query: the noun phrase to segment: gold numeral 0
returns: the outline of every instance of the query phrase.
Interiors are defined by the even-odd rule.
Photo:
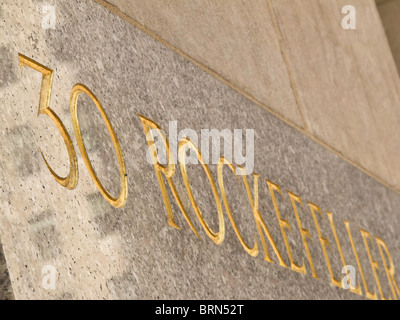
[[[125,165],[121,149],[117,137],[107,116],[102,106],[94,94],[85,86],[81,84],[77,84],[72,88],[70,103],[70,109],[74,132],[83,160],[92,178],[100,192],[107,201],[115,207],[120,208],[125,204],[127,197],[127,178]],[[119,197],[115,198],[106,190],[98,178],[92,166],[84,145],[78,119],[77,108],[77,102],[78,98],[81,93],[87,94],[93,101],[100,112],[105,123],[112,140],[113,145],[117,156],[120,172],[120,193]]]
[[[85,86],[81,84],[77,84],[72,88],[70,103],[70,110],[75,134],[82,157],[87,168],[92,178],[103,197],[112,205],[118,208],[123,207],[126,202],[128,185],[125,165],[121,149],[115,133],[107,116],[103,108],[98,100],[92,92]],[[100,112],[105,122],[116,152],[120,171],[120,195],[116,198],[111,195],[102,185],[95,172],[86,151],[83,141],[79,125],[77,113],[77,104],[78,96],[82,93],[86,93],[92,100]],[[58,128],[63,138],[69,154],[70,166],[69,174],[64,178],[57,175],[49,165],[41,150],[41,153],[46,165],[57,182],[67,189],[73,189],[77,186],[78,180],[78,167],[76,155],[71,139],[64,125],[57,115],[49,106],[53,76],[53,70],[21,54],[18,54],[21,71],[24,66],[29,67],[43,74],[42,79],[38,115],[45,114],[51,118]]]

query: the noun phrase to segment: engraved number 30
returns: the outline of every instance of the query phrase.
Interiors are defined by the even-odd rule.
[[[81,84],[76,84],[72,89],[70,101],[70,109],[74,132],[76,137],[79,149],[85,164],[92,178],[103,197],[113,206],[119,208],[124,206],[127,198],[127,178],[125,165],[121,149],[117,137],[105,112],[102,106],[94,94],[85,86]],[[92,100],[100,112],[109,132],[118,159],[120,175],[120,192],[119,196],[115,198],[107,191],[98,178],[94,170],[87,153],[83,141],[78,119],[77,110],[77,102],[78,98],[81,93],[87,94]],[[43,74],[42,79],[38,115],[44,114],[50,117],[58,128],[63,138],[68,151],[70,166],[69,173],[64,179],[56,174],[49,165],[41,150],[41,153],[46,165],[57,182],[68,189],[73,189],[77,186],[78,180],[78,167],[76,155],[71,139],[64,125],[58,116],[49,106],[54,71],[21,54],[19,54],[19,59],[21,70],[24,66],[29,67]]]

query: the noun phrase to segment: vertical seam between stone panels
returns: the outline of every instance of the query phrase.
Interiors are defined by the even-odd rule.
[[[286,55],[284,43],[281,30],[280,29],[275,15],[272,7],[271,0],[266,0],[267,5],[268,9],[275,31],[279,44],[280,51],[286,68],[292,90],[295,98],[299,113],[301,117],[303,123],[303,127],[306,132],[308,132],[308,128],[303,109],[302,109],[299,98],[298,93],[290,66],[288,57]]]
[[[92,0],[94,1],[148,35],[165,46],[195,65],[221,82],[225,84],[234,90],[262,108],[285,123],[331,152],[354,167],[372,178],[394,192],[400,195],[400,189],[390,184],[369,170],[365,168],[360,164],[350,159],[340,151],[329,145],[325,142],[314,136],[307,131],[290,120],[287,119],[276,111],[267,106],[262,102],[253,97],[252,95],[246,92],[220,75],[216,72],[196,60],[143,25],[123,12],[114,5],[104,0]]]

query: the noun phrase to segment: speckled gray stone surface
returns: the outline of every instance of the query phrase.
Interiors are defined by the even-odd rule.
[[[14,299],[14,296],[12,291],[12,287],[5,258],[2,246],[0,245],[0,300],[10,300]]]
[[[333,246],[328,252],[335,276],[340,278],[341,262],[326,215],[327,210],[333,213],[337,230],[347,263],[357,267],[343,221],[350,220],[354,240],[369,288],[378,292],[359,228],[384,239],[391,253],[395,266],[400,269],[399,196],[298,132],[162,45],[94,2],[82,1],[56,1],[56,29],[42,29],[42,7],[45,2],[20,0],[0,3],[0,105],[1,109],[0,186],[1,238],[15,298],[62,299],[102,298],[110,299],[358,299],[362,297],[331,285],[328,271],[307,202],[317,203],[322,209],[321,229]],[[263,249],[255,259],[249,256],[238,241],[225,213],[226,237],[222,245],[215,245],[203,231],[191,208],[179,171],[173,179],[200,236],[200,240],[193,234],[173,200],[172,207],[180,230],[168,226],[165,209],[153,168],[146,160],[147,145],[137,112],[155,121],[167,132],[169,121],[178,120],[178,129],[191,128],[199,132],[203,128],[255,129],[255,167],[260,176],[260,210],[285,261],[289,263],[282,236],[264,178],[280,184],[284,197],[277,196],[280,211],[293,227],[288,236],[294,259],[298,264],[304,258],[307,271],[306,276],[280,266],[270,246],[269,250],[274,263],[265,262]],[[109,205],[98,192],[82,160],[73,133],[69,110],[69,95],[75,83],[83,83],[93,91],[104,106],[118,137],[125,160],[129,182],[128,200],[124,208],[116,209]],[[41,75],[26,67],[21,75],[18,64],[18,53],[24,54],[55,70],[50,106],[64,123],[74,142],[79,164],[79,182],[76,190],[66,190],[53,179],[40,156],[41,149],[56,173],[66,175],[68,171],[68,155],[59,132],[49,118],[37,113]],[[86,96],[79,99],[79,117],[85,144],[94,167],[103,184],[115,195],[119,190],[118,167],[109,135],[97,109]],[[244,238],[250,243],[257,232],[244,188],[227,170],[224,175],[230,206]],[[213,230],[217,228],[215,205],[206,175],[200,166],[190,166],[189,175],[195,199]],[[306,210],[298,208],[303,224],[311,233],[310,250],[319,279],[313,279],[286,189],[301,196]],[[371,253],[380,265],[379,277],[385,296],[391,294],[376,243],[371,242]],[[55,289],[43,287],[43,267],[51,265],[56,270]],[[216,165],[209,166],[216,180]]]

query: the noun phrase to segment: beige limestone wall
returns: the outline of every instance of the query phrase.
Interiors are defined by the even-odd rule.
[[[377,0],[377,5],[382,21],[394,59],[396,63],[398,70],[400,70],[400,15],[400,0]]]
[[[215,76],[230,84],[234,88],[281,118],[304,133],[379,181],[400,191],[400,137],[399,133],[400,123],[400,82],[374,0],[332,1],[316,0],[304,1],[282,0],[230,1],[228,6],[224,1],[164,1],[150,0],[146,1],[132,0],[128,1],[112,0],[108,2],[97,1],[165,43],[181,54],[201,65]],[[342,17],[341,8],[349,3],[356,7],[357,30],[344,30],[341,26]]]
[[[357,30],[343,30],[340,25],[342,16],[341,9],[349,1],[307,1],[307,7],[303,1],[280,0],[272,1],[273,9],[282,32],[282,36],[309,131],[312,135],[325,142],[344,155],[367,169],[388,183],[398,188],[400,184],[400,164],[398,160],[400,153],[400,145],[399,126],[400,122],[399,93],[400,83],[374,1],[359,0],[351,2],[357,10]]]

